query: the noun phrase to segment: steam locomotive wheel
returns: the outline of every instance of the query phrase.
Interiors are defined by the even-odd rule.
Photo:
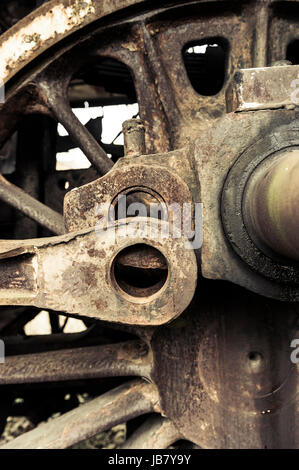
[[[295,274],[291,281],[263,274],[247,266],[225,235],[224,216],[221,212],[222,189],[230,170],[252,145],[284,126],[285,143],[268,154],[297,149],[298,117],[294,106],[271,106],[245,112],[227,113],[232,81],[238,69],[261,68],[286,59],[295,65],[299,10],[299,2],[250,1],[227,2],[122,0],[114,3],[97,0],[51,0],[17,23],[0,37],[0,81],[5,83],[5,100],[0,109],[0,144],[9,150],[12,171],[0,178],[2,240],[0,246],[0,335],[6,347],[6,361],[0,365],[0,383],[3,395],[2,430],[16,394],[24,396],[24,410],[37,424],[38,397],[64,396],[65,391],[88,391],[94,398],[79,407],[74,394],[60,416],[16,438],[1,448],[67,448],[116,425],[144,416],[143,422],[129,437],[123,448],[165,448],[182,439],[204,448],[298,448],[298,367],[291,359],[291,343],[298,335],[298,301]],[[112,238],[109,226],[104,235],[95,233],[96,209],[100,202],[112,204],[121,193],[158,201],[168,210],[172,203],[202,203],[219,222],[209,226],[212,216],[205,217],[203,248],[183,249],[191,241],[182,236],[170,241],[141,234],[135,243]],[[125,158],[113,155],[115,148],[105,147],[99,136],[87,129],[72,112],[73,102],[132,103],[136,97],[145,131],[145,142],[139,128],[125,129]],[[93,166],[87,170],[56,171],[57,122],[64,126],[75,146],[79,147]],[[23,327],[43,309],[51,313],[52,335],[25,337]],[[67,334],[57,324],[58,313],[82,319],[88,328],[83,333]],[[116,220],[119,230],[133,226],[132,218]],[[15,131],[19,137],[15,164],[11,159]],[[155,233],[169,222],[157,219],[152,222]],[[218,188],[213,201],[206,204],[204,198]],[[136,219],[143,229],[151,217]],[[283,261],[294,273],[298,265]],[[216,261],[212,254],[224,246]],[[213,231],[220,233],[214,244]]]

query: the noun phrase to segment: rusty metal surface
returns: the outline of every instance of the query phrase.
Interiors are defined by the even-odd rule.
[[[233,78],[230,88],[227,93],[228,108],[228,112],[236,112],[263,109],[272,109],[290,106],[295,106],[295,91],[299,70],[299,65],[286,65],[284,66],[262,67],[262,68],[239,70]]]
[[[6,202],[17,209],[20,210],[29,217],[48,229],[55,234],[59,235],[65,233],[64,221],[62,216],[40,202],[39,201],[8,181],[0,174],[0,199]]]
[[[147,347],[139,341],[128,341],[128,342],[102,346],[92,346],[84,348],[68,349],[60,351],[52,351],[36,354],[27,354],[24,356],[10,356],[6,358],[5,363],[0,370],[0,385],[27,383],[54,382],[68,380],[83,380],[94,378],[121,376],[132,376],[148,377],[150,368],[150,356],[149,358]]]
[[[168,237],[163,236],[163,227],[167,229],[167,222],[138,218],[131,221],[125,220],[102,230],[73,233],[66,236],[24,241],[18,247],[18,242],[2,242],[1,254],[0,305],[33,305],[38,307],[110,321],[128,324],[155,325],[169,321],[181,313],[191,301],[196,287],[197,267],[195,256],[191,246],[186,250],[187,238],[171,238],[171,231]],[[154,293],[149,289],[144,291],[142,297],[126,293],[116,281],[113,271],[113,263],[118,253],[127,247],[140,243],[147,244],[162,253],[167,261],[168,275],[164,285]]]
[[[145,129],[144,125],[142,121],[137,119],[132,119],[124,122],[122,127],[123,131],[124,139],[124,153],[126,157],[137,157],[146,153],[145,142]]]
[[[56,51],[54,56],[43,59],[43,65],[33,72],[28,73],[26,80],[17,83],[14,91],[9,87],[8,96],[36,81],[37,73],[55,61],[56,79],[62,80],[64,75],[72,75],[76,68],[94,57],[112,57],[121,61],[132,70],[140,109],[140,116],[144,121],[146,128],[146,137],[147,153],[162,152],[183,145],[189,137],[194,137],[198,131],[198,126],[205,125],[207,121],[223,116],[225,112],[225,92],[234,73],[239,68],[251,67],[257,64],[256,54],[262,49],[262,57],[271,53],[271,61],[281,60],[282,49],[287,47],[287,43],[292,37],[281,38],[281,34],[271,30],[272,21],[269,25],[270,43],[259,44],[258,52],[255,47],[260,35],[256,38],[254,31],[260,8],[267,9],[267,13],[275,23],[276,29],[283,20],[278,10],[273,16],[271,2],[258,2],[251,4],[236,2],[219,2],[216,10],[212,2],[184,2],[184,8],[179,7],[181,2],[176,2],[167,7],[167,2],[160,4],[156,10],[146,2],[139,2],[144,4],[144,12],[136,14],[136,21],[130,20],[126,27],[126,17],[120,22],[111,22],[111,32],[103,27],[86,35],[86,43],[79,41],[75,38],[72,47],[61,44],[61,51]],[[202,96],[195,92],[188,78],[182,59],[181,51],[187,42],[199,41],[210,37],[215,38],[219,37],[230,44],[224,86],[218,94],[210,97]],[[113,27],[119,25],[117,37],[113,31]],[[36,54],[32,52],[33,58],[40,53],[37,47]],[[167,17],[166,11],[171,12],[172,18]],[[42,107],[45,102],[41,96]],[[14,29],[10,31],[13,38]],[[90,55],[86,54],[87,49]]]
[[[292,338],[298,337],[298,305],[278,302],[260,297],[230,283],[217,283],[217,295],[212,295],[207,281],[203,281],[198,293],[189,309],[178,320],[156,330],[151,341],[154,359],[153,379],[159,390],[163,415],[170,419],[185,438],[204,448],[298,448],[299,443],[298,414],[298,365],[292,363],[290,359],[291,350],[290,345]]]
[[[268,257],[262,258],[261,252],[251,243],[242,219],[242,200],[247,180],[254,169],[264,158],[288,146],[296,145],[298,123],[297,125],[295,110],[261,110],[255,113],[231,113],[213,125],[207,127],[195,144],[194,158],[201,186],[201,197],[205,210],[205,222],[203,228],[203,244],[201,252],[201,271],[203,276],[209,279],[229,280],[262,295],[280,299],[294,301],[298,300],[298,287],[293,285],[294,271],[283,263],[276,266],[275,261]],[[290,285],[284,284],[287,278]]]
[[[160,416],[152,416],[141,426],[138,429],[121,447],[123,449],[165,449],[172,445],[175,442],[181,438],[180,434],[171,421]]]
[[[82,230],[59,238],[18,242],[5,242],[1,251],[0,304],[33,305],[105,321],[129,326],[149,347],[152,369],[135,368],[119,346],[96,346],[99,350],[121,355],[119,363],[95,364],[91,373],[113,374],[119,368],[144,374],[156,385],[134,382],[37,429],[6,446],[10,448],[66,447],[123,420],[154,411],[168,418],[149,421],[127,445],[140,445],[140,436],[144,437],[145,446],[166,446],[181,435],[204,448],[298,448],[298,367],[290,362],[290,342],[298,333],[299,274],[297,266],[289,266],[268,252],[264,255],[246,229],[243,213],[243,198],[248,180],[263,160],[284,149],[298,144],[298,117],[292,103],[285,99],[288,81],[297,78],[298,66],[265,68],[277,60],[284,60],[288,44],[298,35],[298,2],[253,1],[249,2],[162,2],[158,5],[143,1],[102,2],[90,0],[85,2],[53,0],[48,8],[40,9],[1,38],[0,57],[5,66],[1,78],[6,81],[15,76],[8,84],[7,101],[0,110],[0,142],[4,143],[26,113],[40,112],[52,116],[66,127],[71,137],[104,176],[70,192],[65,196],[64,217],[68,232]],[[113,167],[98,143],[73,115],[66,99],[70,80],[78,69],[104,57],[116,58],[129,68],[133,76],[141,117],[145,127],[145,146],[139,141],[132,146],[135,159],[123,158]],[[204,209],[204,247],[196,253],[185,249],[186,239],[173,240],[149,237],[143,233],[138,238],[112,237],[111,226],[98,233],[93,227],[104,219],[98,208],[115,204],[118,195],[140,193],[165,205],[202,202]],[[216,95],[203,96],[193,88],[183,61],[182,49],[189,44],[210,43],[220,40],[226,54],[223,86]],[[169,272],[164,286],[142,297],[123,291],[124,284],[116,280],[116,258],[123,268]],[[67,365],[75,353],[65,351],[49,354],[36,370],[37,355],[30,357],[27,380],[41,378],[43,366],[50,361],[52,378],[63,377],[63,367],[57,372],[51,358],[61,356]],[[138,246],[138,251],[118,252],[137,243],[156,248],[164,257],[151,249]],[[136,220],[123,219],[117,222],[119,228],[136,225]],[[202,275],[194,298],[198,263]],[[80,368],[73,368],[65,378],[80,374]],[[40,54],[55,43],[53,54]],[[12,40],[15,44],[14,56],[7,50]],[[42,25],[47,26],[46,38],[39,32]],[[100,20],[114,11],[122,11],[122,15],[111,16]],[[63,10],[59,26],[56,20],[59,8]],[[152,221],[156,230],[166,222]],[[16,74],[27,63],[23,76]],[[82,35],[70,35],[81,28]],[[17,380],[26,380],[20,371]],[[225,114],[227,110],[246,112]],[[230,83],[233,76],[237,77],[231,89]]]
[[[21,436],[13,441],[1,447],[1,449],[63,449],[71,446],[71,445],[86,439],[127,420],[147,413],[159,411],[158,398],[157,390],[154,385],[137,380],[135,380],[121,386],[59,417],[58,419],[50,421]]]
[[[2,35],[1,40],[0,56],[3,64],[2,72],[0,76],[1,83],[5,83],[19,70],[27,64],[38,55],[65,37],[89,24],[98,18],[102,17],[129,6],[143,2],[145,0],[129,0],[103,2],[99,0],[87,0],[83,1],[77,0],[52,0],[24,18],[8,31]]]
[[[169,166],[173,164],[169,155],[142,156],[137,159],[119,161],[109,173],[103,177],[81,187],[77,188],[66,194],[64,201],[64,213],[65,223],[68,231],[79,230],[87,227],[96,225],[99,221],[101,216],[107,215],[110,205],[117,201],[117,197],[123,195],[131,195],[138,192],[147,193],[152,196],[154,202],[170,207],[172,203],[183,204],[193,204],[191,192],[183,178],[188,176],[190,170],[187,165],[188,160],[185,156],[186,152],[182,151],[173,154],[173,160],[177,161],[178,167],[184,158],[184,171],[179,176],[177,171],[173,171]],[[172,220],[170,215],[169,220]]]

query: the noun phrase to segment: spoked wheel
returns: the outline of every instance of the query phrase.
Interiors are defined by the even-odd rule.
[[[10,176],[0,178],[0,199],[5,203],[1,217],[3,226],[0,250],[0,334],[6,346],[6,362],[0,366],[0,384],[3,391],[2,428],[18,389],[24,396],[25,412],[34,417],[37,406],[32,397],[55,394],[59,397],[67,391],[87,391],[97,397],[78,407],[74,393],[68,409],[61,405],[62,415],[18,437],[2,448],[67,448],[113,426],[141,416],[147,416],[123,446],[127,448],[166,448],[181,438],[201,447],[230,448],[297,447],[299,437],[296,425],[298,379],[295,365],[290,359],[290,345],[298,329],[298,299],[293,288],[284,288],[288,281],[259,272],[259,268],[252,269],[235,249],[221,209],[222,191],[228,172],[244,151],[278,126],[295,126],[294,107],[257,111],[225,114],[231,101],[232,78],[238,69],[264,67],[284,58],[295,63],[299,12],[298,2],[251,1],[225,2],[123,0],[119,2],[51,0],[22,20],[1,36],[0,53],[1,65],[0,79],[5,85],[5,100],[0,111],[0,143],[11,150],[17,130],[19,143],[16,161]],[[82,124],[72,111],[72,102],[131,103],[137,98],[140,120],[124,124],[125,158],[118,158],[124,150],[103,144],[99,135]],[[86,170],[56,172],[57,122],[63,125],[75,146],[79,147],[93,166]],[[194,244],[186,231],[174,237],[162,237],[163,229],[168,229],[179,212],[193,229],[201,201],[205,209],[204,246]],[[160,203],[162,216],[150,217],[148,211],[137,218],[120,216],[119,195],[133,202]],[[50,313],[53,335],[28,337],[23,334],[23,327],[43,309]],[[75,334],[62,333],[57,322],[57,313],[83,319],[87,331]],[[98,210],[107,206],[116,208],[117,219],[102,227],[106,214]],[[182,208],[191,206],[190,216]]]

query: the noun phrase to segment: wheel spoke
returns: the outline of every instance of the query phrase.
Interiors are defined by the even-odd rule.
[[[158,393],[154,385],[138,380],[134,380],[115,389],[51,421],[41,425],[29,432],[2,446],[1,449],[61,449],[69,447],[98,433],[106,430],[116,425],[141,415],[155,411],[159,412],[158,399]]]
[[[58,90],[47,83],[41,82],[39,85],[46,96],[48,101],[48,104],[59,122],[63,125],[73,140],[79,147],[88,159],[97,169],[100,173],[102,175],[106,173],[112,168],[113,164],[112,160],[107,155],[105,151],[98,143],[92,135],[80,121],[73,112],[69,104],[61,95]]]
[[[63,216],[53,210],[26,193],[20,188],[9,182],[0,174],[0,199],[17,209],[41,225],[47,228],[56,234],[62,234],[65,232]]]
[[[74,348],[98,345],[105,345],[111,343],[111,339],[109,342],[109,336],[104,337],[103,328],[96,328],[95,323],[86,330],[80,332],[74,333],[45,334],[25,336],[2,336],[5,346],[6,355],[11,356],[27,354],[33,354],[55,350],[55,351],[68,348]],[[37,310],[38,314],[41,310]]]
[[[134,376],[149,377],[150,365],[150,360],[146,346],[140,341],[130,341],[126,342],[102,346],[93,346],[82,348],[70,349],[18,356],[12,356],[6,357],[5,364],[0,369],[0,385],[28,383],[53,382],[94,378],[99,378],[121,376]]]
[[[169,128],[172,129],[177,126],[181,119],[180,111],[176,105],[176,99],[167,74],[161,62],[161,59],[156,49],[153,39],[146,26],[142,23],[141,30],[142,36],[143,38],[147,61],[154,76],[155,81],[157,85],[157,89],[165,113],[165,117],[169,122]]]
[[[123,445],[121,449],[165,449],[175,442],[180,439],[181,436],[170,420],[167,419],[160,416],[152,416],[141,426],[133,434]]]

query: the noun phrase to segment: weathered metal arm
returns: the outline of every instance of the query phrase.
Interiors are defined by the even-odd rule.
[[[155,219],[135,218],[110,225],[105,229],[101,228],[83,231],[53,238],[19,241],[3,241],[0,247],[0,305],[29,305],[102,320],[127,324],[154,325],[165,323],[179,315],[189,304],[195,292],[197,268],[195,256],[193,250],[185,238],[173,238],[162,233],[161,228],[168,228],[167,223]],[[142,294],[126,293],[114,274],[114,262],[119,253],[129,246],[141,244],[148,245],[157,249],[164,257],[167,264],[168,274],[163,286],[158,286],[155,292],[143,290]]]

